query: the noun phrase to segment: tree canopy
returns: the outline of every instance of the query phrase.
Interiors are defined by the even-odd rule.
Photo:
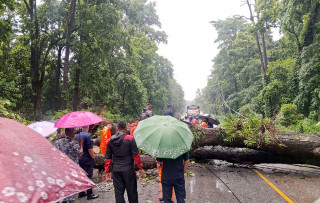
[[[320,27],[320,2],[316,0],[305,1],[297,0],[258,0],[252,1],[246,0],[249,18],[241,16],[233,16],[223,20],[213,21],[211,23],[218,34],[216,41],[220,50],[213,60],[214,64],[206,87],[198,92],[196,101],[204,111],[220,115],[232,112],[256,112],[266,116],[272,117],[277,115],[282,107],[286,105],[296,106],[298,112],[317,121],[320,117],[320,65],[319,61]],[[275,41],[272,37],[272,28],[278,28],[281,37]]]
[[[184,105],[184,94],[182,88],[174,78],[173,66],[169,60],[157,53],[159,43],[167,43],[167,35],[161,29],[161,24],[155,10],[155,3],[144,0],[47,0],[38,1],[34,0],[15,1],[1,1],[0,10],[0,59],[1,63],[0,72],[0,99],[8,109],[30,119],[40,120],[60,110],[76,110],[87,109],[98,112],[104,105],[107,105],[107,112],[129,118],[136,118],[147,103],[152,103],[155,114],[163,114],[167,104],[173,104],[175,112],[182,112]]]

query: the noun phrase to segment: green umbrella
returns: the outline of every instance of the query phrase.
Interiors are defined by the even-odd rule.
[[[150,155],[154,157],[161,158],[167,158],[174,159],[178,157],[188,151],[189,151],[194,137],[192,133],[186,124],[170,116],[154,116],[140,122],[134,132],[134,137],[139,148],[146,152]]]

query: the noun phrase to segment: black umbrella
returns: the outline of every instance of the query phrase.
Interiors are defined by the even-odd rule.
[[[207,120],[209,124],[212,124],[219,125],[220,123],[215,117],[209,114],[200,114],[199,117],[199,119],[203,120]]]

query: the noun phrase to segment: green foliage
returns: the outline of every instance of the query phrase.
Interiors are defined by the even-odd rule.
[[[303,115],[299,114],[298,111],[297,106],[294,104],[283,104],[281,107],[279,114],[277,115],[277,119],[281,124],[282,125],[287,127],[288,126],[297,124],[300,121],[298,120],[303,120]]]
[[[85,1],[76,1],[75,21],[72,30],[70,42],[70,49],[71,53],[69,58],[68,91],[62,91],[63,71],[65,61],[66,32],[68,25],[68,14],[71,1],[46,0],[38,1],[23,1],[19,2],[10,0],[0,5],[0,68],[0,89],[1,97],[11,102],[10,110],[21,113],[31,119],[36,110],[38,119],[50,119],[57,118],[67,112],[79,109],[89,109],[97,113],[105,104],[108,108],[107,117],[115,121],[126,118],[136,118],[148,102],[153,103],[153,109],[156,114],[163,114],[168,103],[173,104],[175,112],[182,112],[184,108],[183,90],[173,77],[173,67],[169,60],[157,54],[159,43],[166,43],[167,35],[159,29],[161,25],[155,9],[156,4],[145,0]],[[66,111],[58,111],[61,107],[61,98],[66,98]],[[36,100],[37,95],[42,99]],[[38,117],[42,111],[42,117]],[[29,11],[33,11],[32,16]]]
[[[112,113],[110,111],[106,111],[106,109],[102,114],[101,116],[111,121],[112,122],[117,123],[121,120],[125,120],[127,122],[128,119],[127,118],[123,118],[120,114]]]
[[[202,110],[209,113],[224,115],[236,111],[251,113],[255,112],[271,118],[276,117],[281,121],[280,126],[298,125],[303,118],[301,114],[315,121],[320,118],[320,71],[319,67],[320,61],[320,23],[320,1],[284,0],[259,0],[252,2],[252,12],[259,15],[252,21],[246,21],[240,17],[236,16],[222,20],[211,22],[218,35],[216,42],[220,50],[213,60],[214,64],[206,87],[199,91],[195,100]],[[274,26],[279,27],[283,35],[276,41],[272,39],[271,30]],[[294,106],[286,106],[286,104],[295,104],[297,108],[292,115],[285,115],[287,108],[294,110]],[[267,59],[268,65],[264,64],[267,80],[261,71],[262,61]],[[304,131],[308,127],[299,124],[300,131]],[[260,46],[261,55],[257,54],[257,42]],[[265,43],[265,49],[262,48]]]
[[[311,134],[320,135],[320,124],[319,122],[308,118],[303,118],[305,119],[298,120],[298,122],[294,125],[287,126],[283,126],[280,124],[277,125],[277,129],[280,131],[287,132],[292,132],[307,133]]]
[[[250,114],[245,118],[234,115],[230,115],[226,117],[221,125],[224,131],[219,133],[220,137],[222,137],[225,142],[230,143],[238,139],[242,140],[246,147],[258,147],[258,148],[262,145],[266,145],[271,142],[274,142],[274,137],[275,129],[273,121],[270,119],[264,118],[260,115],[254,114]]]
[[[198,143],[205,137],[205,133],[203,128],[201,126],[190,124],[189,127],[194,136],[194,140],[192,146],[197,146]]]
[[[29,124],[29,121],[28,121],[20,116],[20,115],[15,113],[10,110],[10,106],[12,106],[12,104],[9,100],[5,100],[0,98],[0,117],[4,117],[6,118],[15,120],[26,125]]]

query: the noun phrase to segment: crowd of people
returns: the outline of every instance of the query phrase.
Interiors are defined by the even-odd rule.
[[[139,122],[153,116],[152,108],[152,104],[147,104],[141,113],[139,119],[131,120],[127,123],[124,121],[119,121],[116,127],[110,123],[106,123],[101,132],[101,137],[100,148],[101,154],[105,154],[105,181],[113,181],[116,203],[125,203],[124,192],[126,191],[130,203],[138,203],[137,179],[134,164],[135,163],[138,169],[138,177],[143,177],[143,165],[140,156],[140,152],[135,141],[133,134]],[[184,203],[186,196],[185,188],[184,173],[187,169],[189,162],[189,154],[186,153],[175,159],[171,159],[157,158],[157,164],[159,176],[159,181],[162,187],[162,196],[158,201],[168,203],[174,201],[174,192],[178,203]],[[55,146],[81,167],[87,173],[87,177],[92,179],[95,162],[95,154],[93,148],[93,139],[89,132],[89,126],[83,126],[81,131],[75,136],[75,130],[72,128],[65,129],[65,136],[60,137],[55,143]],[[99,198],[99,194],[94,194],[92,189],[88,189],[87,191],[83,191],[78,194],[78,198],[86,197],[89,200]],[[164,114],[165,115],[174,117],[173,106],[169,104]],[[63,202],[73,202],[77,196],[73,195],[63,200]],[[116,128],[116,131],[113,135],[114,128]]]

